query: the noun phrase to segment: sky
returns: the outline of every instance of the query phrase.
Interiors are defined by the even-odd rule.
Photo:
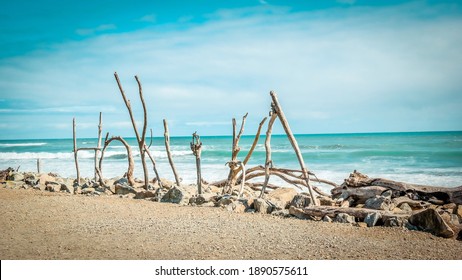
[[[244,134],[254,134],[261,119],[269,114],[271,99],[268,92],[275,90],[294,134],[462,130],[462,1],[408,1],[314,0],[162,1],[125,0],[79,1],[48,0],[28,1],[3,1],[0,11],[0,139],[72,138],[72,118],[76,117],[78,137],[97,137],[99,112],[103,112],[103,130],[113,135],[134,136],[129,117],[114,78],[114,72],[118,73],[127,96],[130,100],[140,129],[143,117],[135,75],[140,78],[148,111],[148,127],[153,129],[155,137],[163,135],[162,119],[168,119],[171,136],[191,135],[195,130],[201,135],[232,135],[232,117],[239,119],[249,112]],[[283,133],[281,125],[277,123],[273,133]]]

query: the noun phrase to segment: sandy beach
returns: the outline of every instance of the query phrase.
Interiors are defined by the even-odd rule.
[[[34,190],[10,189],[0,188],[0,236],[0,259],[7,259],[226,259],[462,259],[462,242],[451,239],[440,238],[427,233],[398,228],[382,227],[365,228],[347,224],[319,222],[251,213],[233,213],[221,208],[181,206],[169,203],[161,203],[116,196],[78,196],[69,194],[44,192]]]

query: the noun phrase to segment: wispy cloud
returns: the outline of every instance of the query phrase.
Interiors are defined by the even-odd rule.
[[[147,22],[152,23],[156,22],[156,15],[154,14],[147,14],[149,15],[144,15],[144,16],[138,19],[138,21],[143,22]]]
[[[117,108],[105,117],[105,124],[124,122],[128,116],[112,74],[118,72],[138,120],[142,118],[137,86],[132,75],[138,74],[142,81],[149,112],[149,124],[158,134],[162,129],[162,119],[176,120],[170,126],[172,133],[188,136],[195,126],[203,128],[206,134],[230,134],[225,121],[249,111],[248,126],[254,128],[269,109],[269,90],[277,90],[293,129],[298,133],[361,131],[432,130],[461,129],[462,112],[455,107],[462,104],[462,81],[459,76],[462,71],[462,32],[462,17],[449,13],[447,6],[429,6],[421,2],[384,8],[350,7],[348,11],[340,10],[305,12],[291,12],[289,8],[263,5],[253,8],[218,11],[202,24],[191,24],[189,29],[161,26],[129,33],[111,34],[54,46],[53,52],[42,52],[0,61],[0,92],[10,94],[21,100],[26,100],[39,108],[94,106],[95,119],[100,109]],[[129,126],[115,126],[110,131],[116,134],[133,134]],[[427,117],[421,122],[423,111]]]
[[[75,31],[78,35],[85,36],[92,35],[104,32],[105,31],[115,30],[117,28],[116,25],[112,24],[103,24],[93,28],[84,28],[78,29]]]

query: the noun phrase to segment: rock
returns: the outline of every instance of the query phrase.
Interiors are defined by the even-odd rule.
[[[340,205],[340,207],[344,208],[353,207],[353,206],[355,202],[353,198],[351,197],[347,198],[347,199],[342,201]]]
[[[96,190],[94,188],[88,187],[86,188],[81,190],[81,194],[86,195],[92,195],[96,193]]]
[[[8,175],[7,180],[19,182],[20,181],[24,181],[24,175],[22,173],[16,172],[11,172],[9,176]]]
[[[115,187],[115,194],[121,195],[125,195],[131,193],[136,194],[136,190],[134,188],[127,185],[116,184]]]
[[[332,218],[328,217],[330,216],[325,215],[322,219],[323,222],[326,222],[331,223],[333,221]]]
[[[421,211],[410,216],[409,221],[411,224],[417,227],[422,230],[430,232],[435,235],[448,238],[453,237],[455,233],[447,224],[438,213],[435,209],[427,209],[422,211]]]
[[[454,214],[458,215],[461,220],[462,218],[462,205],[457,205],[457,206],[454,210]]]
[[[239,213],[244,213],[247,208],[246,202],[241,200],[236,200],[238,201],[234,201],[226,206],[226,209],[229,211]]]
[[[370,213],[365,217],[364,221],[367,225],[368,227],[372,227],[376,225],[381,218],[382,218],[380,213]]]
[[[196,188],[183,186],[181,187],[174,186],[174,187],[168,190],[166,194],[162,197],[161,202],[165,202],[174,203],[182,205],[185,205],[189,203],[189,199],[191,198],[193,193],[194,193]]]
[[[384,210],[388,211],[393,210],[394,206],[392,203],[390,198],[381,196],[377,196],[366,200],[365,204],[365,208],[380,210]]]
[[[194,205],[200,205],[211,202],[214,203],[215,201],[215,195],[211,193],[204,193],[196,196],[192,196],[189,201],[189,204]]]
[[[228,206],[228,205],[233,203],[237,198],[236,196],[224,195],[217,201],[216,206],[219,207],[224,207]]]
[[[335,217],[334,222],[343,223],[348,223],[352,224],[356,223],[355,219],[356,218],[345,213],[338,213]]]
[[[129,185],[128,179],[126,178],[120,178],[114,181],[114,185],[118,184],[123,185]]]
[[[455,214],[450,214],[450,223],[452,223],[454,225],[460,225],[460,221],[459,217]]]
[[[393,192],[392,194],[392,190],[388,190],[384,192],[380,195],[385,198],[389,198],[391,200]]]
[[[289,214],[300,219],[307,219],[312,220],[312,217],[306,214],[302,209],[292,206],[289,209]]]
[[[332,198],[328,197],[320,196],[318,199],[321,206],[333,206],[335,205],[335,201]]]
[[[51,192],[59,192],[61,189],[61,184],[54,182],[46,182],[46,185],[45,190]]]
[[[277,210],[279,210],[287,208],[289,204],[298,193],[295,189],[291,188],[278,188],[278,189],[271,191],[266,197],[266,199],[270,201],[275,205]]]
[[[156,192],[154,191],[149,191],[143,190],[136,193],[134,199],[143,199],[156,197]]]
[[[71,186],[66,185],[68,184],[62,183],[60,185],[60,191],[63,191],[69,193],[74,193],[74,188]]]
[[[408,203],[404,203],[400,205],[399,209],[400,209],[405,213],[412,213],[412,209],[409,205]]]
[[[222,193],[222,188],[220,188],[214,185],[205,185],[207,186],[203,186],[204,192],[204,193],[208,193],[217,194]]]
[[[41,174],[39,178],[39,184],[44,185],[46,185],[46,182],[55,182],[55,179],[57,178],[47,175],[49,174]]]
[[[289,206],[292,206],[296,208],[303,208],[307,207],[312,204],[312,201],[310,196],[308,195],[302,194],[298,194],[294,196]]]
[[[404,220],[394,216],[390,216],[392,217],[388,217],[384,218],[384,226],[389,227],[403,227],[405,223],[405,221]]]
[[[286,218],[291,217],[291,216],[288,209],[283,209],[281,210],[277,210],[272,212],[271,215],[282,217]]]
[[[270,202],[266,200],[261,198],[258,198],[254,200],[254,206],[255,212],[257,212],[265,214],[270,214],[273,210],[273,206]]]
[[[162,187],[167,189],[171,189],[172,187],[176,186],[176,183],[167,179],[163,178],[159,179],[161,180]]]

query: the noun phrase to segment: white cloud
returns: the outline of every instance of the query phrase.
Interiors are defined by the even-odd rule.
[[[154,14],[147,14],[149,15],[145,15],[139,19],[138,20],[138,21],[145,22],[153,23],[156,22],[156,15]]]
[[[75,31],[78,35],[83,36],[93,35],[99,33],[106,31],[113,30],[117,29],[116,25],[112,24],[103,24],[93,28],[84,28],[78,29]]]

